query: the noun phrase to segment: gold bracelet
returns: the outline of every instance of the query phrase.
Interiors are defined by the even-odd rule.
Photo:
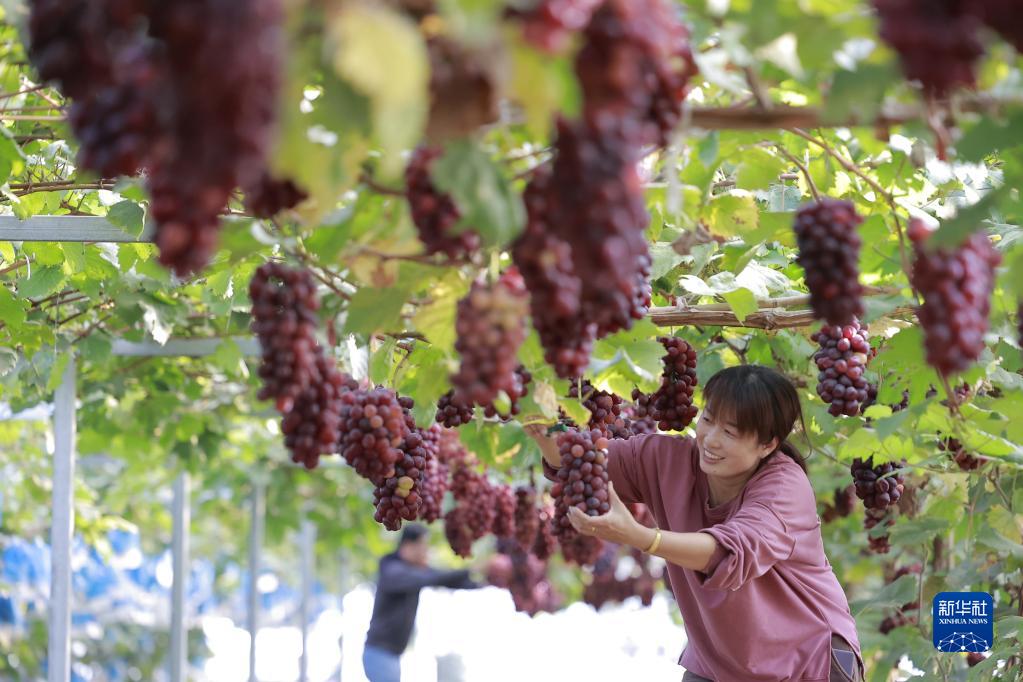
[[[655,528],[655,537],[650,547],[644,551],[646,552],[644,553],[651,554],[656,551],[660,544],[662,538],[662,534],[660,528]]]

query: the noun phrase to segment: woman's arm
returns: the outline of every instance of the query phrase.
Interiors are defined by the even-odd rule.
[[[612,482],[609,486],[610,512],[601,516],[589,516],[574,507],[569,510],[569,519],[575,529],[582,534],[595,536],[607,541],[631,546],[645,552],[653,545],[657,531],[639,523],[616,493]],[[707,567],[718,548],[718,541],[709,534],[701,532],[674,532],[661,530],[661,542],[653,554],[681,567],[701,571]]]

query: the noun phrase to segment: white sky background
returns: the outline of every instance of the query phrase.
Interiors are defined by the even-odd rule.
[[[422,591],[414,638],[402,659],[402,682],[519,682],[523,680],[584,679],[593,682],[639,679],[651,682],[679,682],[684,671],[676,662],[685,644],[685,630],[671,620],[669,609],[678,608],[660,592],[651,607],[643,608],[635,597],[623,605],[606,605],[600,613],[579,602],[555,614],[538,614],[534,619],[516,612],[508,592],[495,588],[464,591],[426,589]],[[364,583],[345,596],[343,616],[335,609],[325,611],[310,630],[309,682],[329,682],[337,679],[338,637],[344,634],[343,682],[366,682],[361,661],[363,644],[373,604],[372,586]],[[208,682],[248,682],[248,636],[243,623],[234,624],[225,617],[204,618],[204,627],[212,655],[203,668]],[[257,637],[257,671],[259,682],[295,682],[299,671],[300,636],[297,628],[262,628]],[[445,669],[463,667],[464,676],[438,676],[438,657]]]

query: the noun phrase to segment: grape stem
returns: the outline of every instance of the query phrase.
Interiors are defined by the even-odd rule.
[[[373,191],[383,195],[405,197],[405,192],[399,189],[388,187],[378,183],[370,174],[364,172],[359,175],[359,181]]]

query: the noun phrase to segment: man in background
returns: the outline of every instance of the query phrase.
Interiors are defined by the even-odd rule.
[[[396,551],[383,557],[380,562],[375,600],[363,656],[364,670],[370,682],[400,682],[400,657],[409,642],[418,607],[420,590],[425,587],[446,587],[454,589],[472,589],[480,586],[469,579],[469,570],[439,570],[428,567],[428,528],[419,524],[409,524],[403,528]]]

